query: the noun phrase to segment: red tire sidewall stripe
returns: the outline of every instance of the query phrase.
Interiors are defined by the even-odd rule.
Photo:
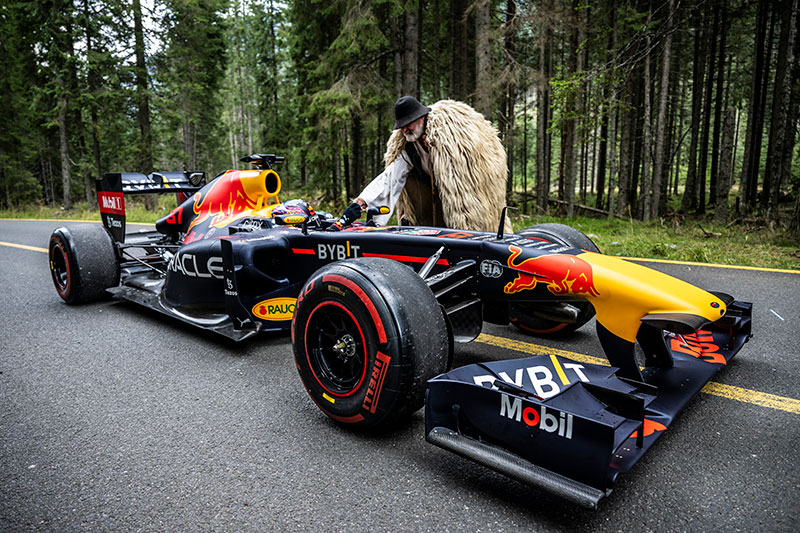
[[[56,286],[57,291],[62,298],[68,297],[72,283],[72,276],[70,263],[70,259],[67,253],[65,245],[60,237],[57,236],[54,238],[55,244],[53,248],[60,250],[65,265],[67,277],[65,287],[62,289],[60,281],[57,277],[55,272],[52,272]]]
[[[322,282],[335,282],[345,286],[354,292],[366,307],[372,319],[377,331],[380,343],[383,344],[387,342],[387,338],[384,326],[377,310],[374,304],[364,291],[352,281],[340,275],[334,274],[323,275]]]

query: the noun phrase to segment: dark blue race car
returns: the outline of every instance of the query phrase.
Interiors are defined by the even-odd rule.
[[[425,405],[427,440],[520,480],[593,508],[608,493],[618,474],[631,468],[710,378],[727,365],[750,336],[751,306],[724,294],[709,292],[651,269],[602,254],[585,234],[561,224],[538,224],[515,234],[503,234],[504,220],[498,220],[498,233],[411,226],[377,226],[372,219],[381,209],[370,209],[366,220],[332,232],[339,221],[299,200],[279,201],[280,179],[273,166],[283,159],[266,153],[243,158],[258,169],[225,171],[206,185],[202,173],[109,173],[96,183],[103,224],[78,224],[57,228],[50,237],[49,256],[54,285],[62,300],[75,305],[114,295],[238,341],[265,331],[291,331],[295,362],[308,394],[324,413],[342,424],[360,427],[384,426],[403,419]],[[596,315],[598,336],[611,367],[571,361],[556,355],[451,368],[454,343],[475,340],[484,322],[511,324],[534,335],[562,336],[579,328]],[[155,231],[125,234],[125,198],[130,194],[177,193],[180,205],[156,223]],[[642,362],[634,356],[637,342],[645,355]]]

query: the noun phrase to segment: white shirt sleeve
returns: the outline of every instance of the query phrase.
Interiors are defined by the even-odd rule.
[[[374,217],[376,224],[381,225],[387,224],[394,211],[395,206],[406,183],[407,174],[412,167],[410,163],[406,160],[403,154],[393,162],[369,184],[364,189],[358,196],[365,201],[368,207],[373,207],[388,206],[390,210],[388,215],[379,215]]]

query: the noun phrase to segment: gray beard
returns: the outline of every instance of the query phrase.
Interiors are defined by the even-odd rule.
[[[424,129],[421,124],[417,129],[413,129],[411,133],[403,133],[404,136],[407,142],[415,142],[419,140],[424,133]]]

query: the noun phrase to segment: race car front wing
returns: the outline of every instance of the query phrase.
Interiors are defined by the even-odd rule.
[[[682,335],[663,331],[663,339],[672,357],[672,364],[643,368],[641,382],[617,376],[617,368],[579,362],[553,355],[470,365],[452,370],[429,381],[425,403],[426,437],[429,442],[518,480],[589,508],[596,508],[600,500],[609,494],[619,473],[628,471],[658,439],[686,405],[718,371],[725,367],[751,336],[751,303],[733,302],[724,317],[693,334]]]

